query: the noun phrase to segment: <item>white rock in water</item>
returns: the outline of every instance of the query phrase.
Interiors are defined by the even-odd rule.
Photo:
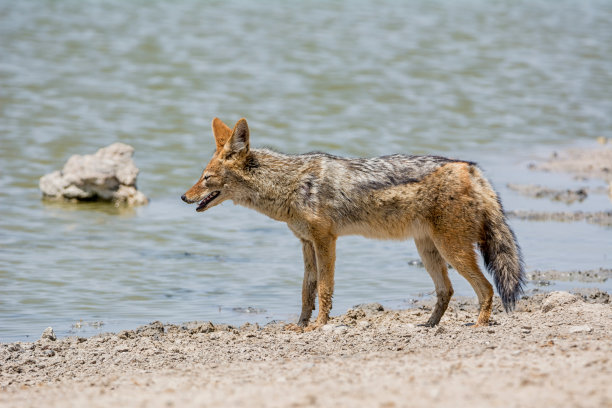
[[[149,201],[136,187],[136,179],[139,171],[132,159],[134,148],[126,144],[120,143],[115,143],[98,151],[93,155],[75,155],[69,158],[61,171],[56,171],[41,177],[39,185],[45,197],[85,200],[101,200],[130,205],[144,205]]]
[[[57,339],[52,328],[53,327],[47,327],[43,332],[41,336],[41,339],[47,339],[53,341],[54,341]]]

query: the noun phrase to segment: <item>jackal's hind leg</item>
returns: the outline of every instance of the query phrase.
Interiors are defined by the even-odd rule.
[[[308,325],[312,312],[315,308],[315,301],[317,289],[317,265],[315,251],[312,243],[302,239],[302,248],[304,263],[304,275],[302,289],[302,309],[300,317],[298,321],[299,326],[304,327]]]
[[[436,292],[437,300],[432,313],[430,317],[424,326],[432,327],[438,324],[440,320],[447,308],[450,300],[454,292],[448,274],[446,262],[439,252],[430,238],[417,238],[415,243],[420,256],[427,271],[430,275],[434,283]]]
[[[468,240],[457,237],[439,236],[435,238],[436,246],[439,250],[441,254],[470,284],[478,296],[480,306],[480,310],[476,326],[488,325],[492,309],[493,291],[492,286],[486,278],[478,266],[476,253],[472,242]]]

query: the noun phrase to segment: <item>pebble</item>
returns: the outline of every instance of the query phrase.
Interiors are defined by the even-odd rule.
[[[592,327],[591,327],[587,325],[583,325],[579,326],[571,326],[568,331],[570,332],[568,333],[589,333],[593,331]]]
[[[359,328],[364,329],[369,328],[371,325],[369,321],[363,320],[358,322],[357,325]]]
[[[57,339],[52,328],[53,327],[47,327],[43,332],[41,336],[41,339],[45,339],[53,341],[56,341]]]
[[[345,334],[349,329],[350,328],[346,325],[339,325],[335,327],[333,331],[334,334]]]
[[[346,325],[339,325],[327,324],[321,327],[322,331],[327,333],[331,332],[334,334],[342,334],[346,333],[349,329],[350,328]]]
[[[12,345],[11,344],[8,348],[8,351],[11,352],[21,351],[21,345],[17,343]]]

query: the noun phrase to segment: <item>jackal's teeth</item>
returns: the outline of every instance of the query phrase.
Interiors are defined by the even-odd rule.
[[[201,201],[196,209],[196,211],[202,210],[212,201],[220,194],[220,191],[214,191],[210,193]]]

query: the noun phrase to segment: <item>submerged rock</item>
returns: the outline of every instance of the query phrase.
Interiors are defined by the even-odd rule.
[[[139,171],[132,159],[134,148],[126,144],[120,143],[115,143],[99,150],[93,155],[73,155],[66,163],[61,171],[55,171],[40,178],[39,186],[45,197],[90,201],[94,200],[109,201],[119,204],[126,204],[132,206],[147,204],[148,200],[144,194],[136,189],[136,179]]]

